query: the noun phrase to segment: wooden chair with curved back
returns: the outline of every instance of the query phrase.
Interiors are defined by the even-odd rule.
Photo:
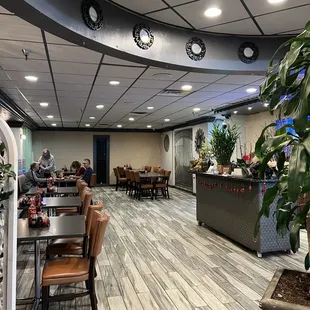
[[[162,178],[161,182],[159,182],[155,184],[156,194],[157,194],[159,188],[161,190],[162,194],[164,197],[168,197],[168,199],[170,199],[169,190],[169,181],[171,173],[172,172],[168,170],[164,170],[164,174],[163,172],[164,177]]]
[[[106,231],[109,220],[109,216],[96,211],[94,211],[91,221],[88,257],[68,257],[54,258],[46,261],[43,269],[42,278],[42,310],[48,310],[49,302],[64,300],[71,300],[78,297],[90,296],[92,310],[98,310],[94,279],[95,277],[95,266],[97,257],[101,252],[104,240],[105,231]],[[59,285],[66,285],[74,283],[83,282],[85,281],[86,285],[86,291],[80,293],[50,296],[50,286]]]

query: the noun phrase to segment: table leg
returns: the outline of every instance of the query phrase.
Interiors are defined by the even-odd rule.
[[[40,257],[40,242],[41,241],[37,240],[35,242],[35,301],[33,307],[33,309],[36,309],[38,306],[40,302],[41,298],[41,276]]]

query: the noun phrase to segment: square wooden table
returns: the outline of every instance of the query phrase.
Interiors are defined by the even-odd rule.
[[[73,217],[69,216],[57,217],[50,217],[50,226],[45,228],[33,228],[29,227],[28,223],[28,219],[17,219],[17,242],[26,241],[30,241],[34,242],[35,252],[35,295],[34,299],[30,298],[17,300],[17,305],[21,305],[26,304],[33,303],[33,309],[38,309],[41,299],[41,280],[40,257],[40,241],[45,240],[49,240],[61,238],[65,238],[86,237],[85,215],[78,215]]]
[[[47,196],[55,195],[59,195],[63,194],[65,195],[74,194],[78,194],[78,190],[77,187],[73,186],[75,187],[57,187],[55,191],[51,192],[49,192],[48,193],[47,188],[41,188],[37,189],[36,187],[32,187],[29,191],[24,194],[27,195],[35,195],[37,192],[38,190],[41,194],[43,191],[44,190]]]

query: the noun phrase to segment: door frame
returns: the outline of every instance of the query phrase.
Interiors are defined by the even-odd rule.
[[[106,166],[107,166],[106,172],[106,176],[107,184],[102,184],[105,185],[109,185],[110,183],[110,136],[108,135],[94,135],[93,138],[93,156],[94,170],[97,175],[97,142],[99,139],[100,138],[106,138],[107,142],[107,151],[106,158],[107,162]]]

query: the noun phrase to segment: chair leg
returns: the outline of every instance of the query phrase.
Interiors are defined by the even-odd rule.
[[[48,286],[43,286],[42,289],[42,310],[48,310],[49,306],[49,291],[50,287]]]
[[[170,199],[168,187],[166,189],[168,199]]]
[[[86,289],[89,290],[89,280],[86,280],[85,283]]]
[[[90,279],[89,282],[90,297],[91,301],[91,309],[94,310],[98,310],[97,305],[97,301],[95,289],[94,279]]]

